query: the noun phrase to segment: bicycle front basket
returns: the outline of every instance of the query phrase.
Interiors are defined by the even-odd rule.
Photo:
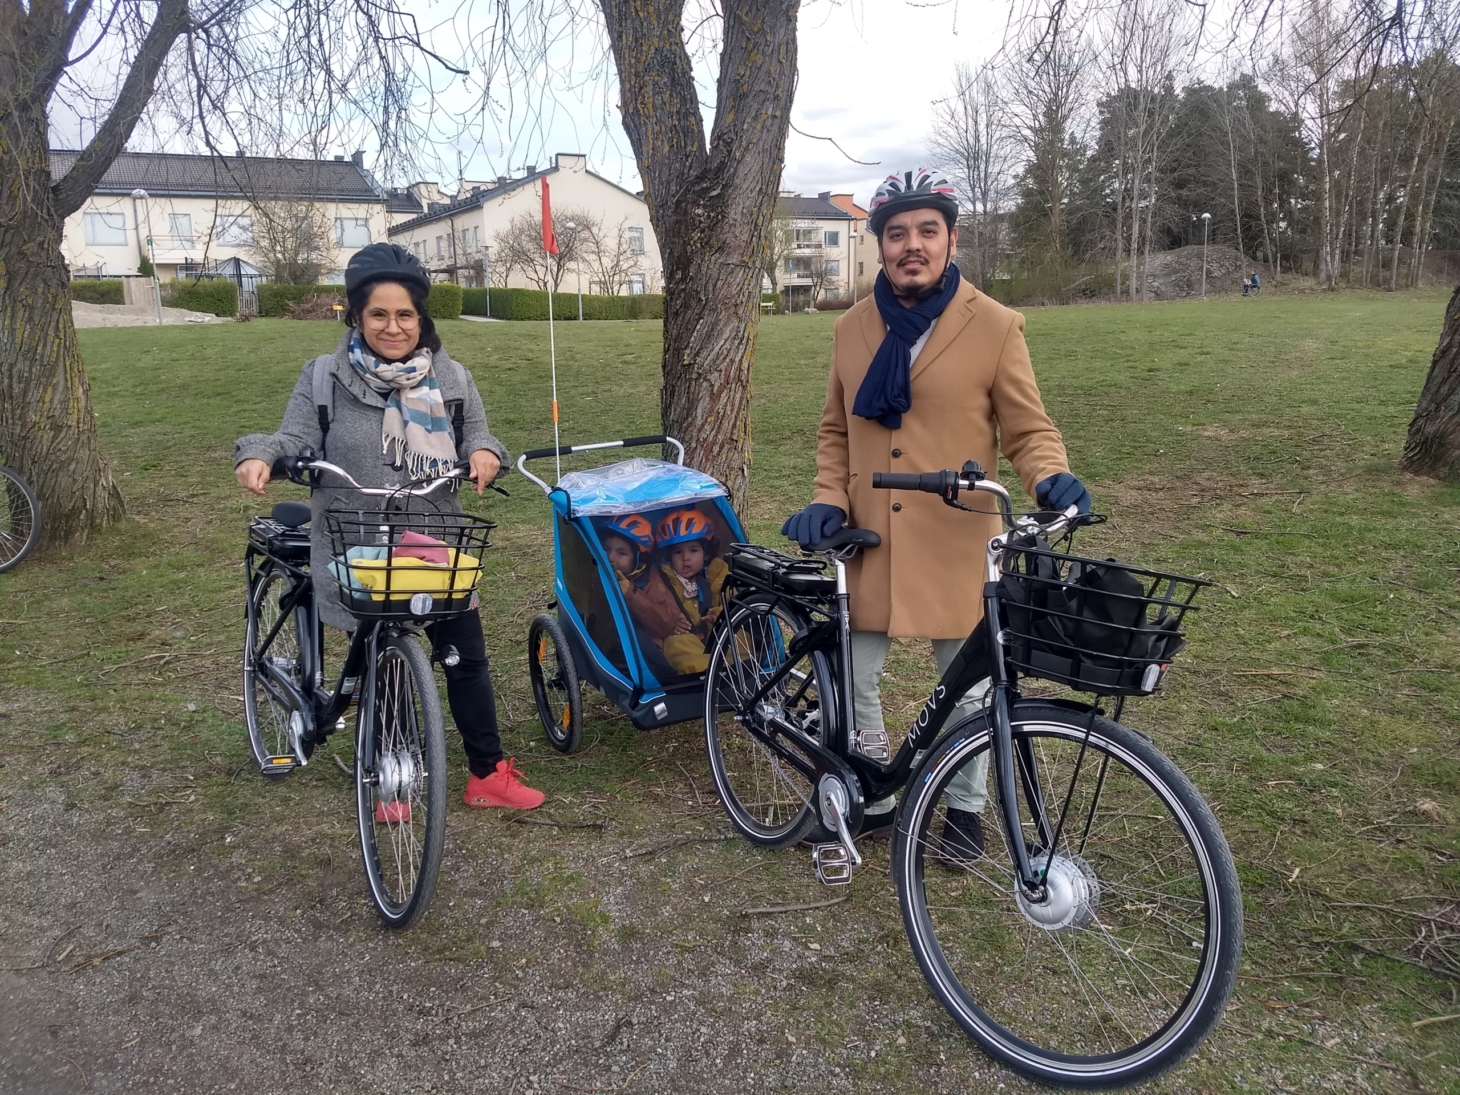
[[[453,615],[473,607],[482,551],[489,546],[488,534],[494,523],[470,515],[449,513],[401,513],[370,511],[332,511],[325,514],[331,557],[329,571],[343,607],[357,617],[425,621]]]
[[[1197,591],[1209,581],[1144,569],[1110,560],[1095,560],[1057,551],[1042,542],[1006,548],[998,590],[1007,662],[1024,675],[1055,681],[1076,690],[1111,696],[1151,694],[1158,686],[1171,659],[1186,645],[1181,623]]]

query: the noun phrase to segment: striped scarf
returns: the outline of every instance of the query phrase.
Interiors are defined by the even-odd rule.
[[[382,362],[366,348],[360,333],[356,331],[351,340],[348,357],[352,366],[370,388],[381,395],[389,394],[383,414],[382,451],[390,455],[393,466],[406,466],[413,477],[424,478],[446,471],[457,459],[455,439],[432,363],[432,352],[424,346],[403,362]]]

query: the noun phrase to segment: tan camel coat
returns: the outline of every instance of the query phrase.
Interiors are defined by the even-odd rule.
[[[851,413],[857,391],[886,330],[871,296],[851,308],[835,325],[832,368],[818,438],[815,502],[838,506],[849,514],[848,524],[878,532],[883,544],[855,558],[848,570],[853,629],[940,640],[966,636],[981,618],[986,544],[1002,527],[997,517],[956,511],[931,494],[872,489],[874,471],[921,472],[960,468],[969,458],[995,473],[1000,444],[1031,498],[1036,482],[1069,468],[1062,437],[1044,410],[1023,336],[1024,317],[964,283],[938,320],[911,370],[911,406],[897,431]],[[961,500],[978,509],[995,509],[992,495],[970,495]]]

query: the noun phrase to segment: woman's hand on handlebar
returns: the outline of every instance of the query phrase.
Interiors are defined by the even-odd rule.
[[[237,480],[242,488],[258,496],[264,496],[266,487],[270,479],[270,466],[262,460],[250,458],[242,461],[236,466],[235,473]]]
[[[486,449],[478,449],[471,453],[469,459],[469,476],[475,483],[478,494],[482,493],[501,471],[501,463],[496,454]]]

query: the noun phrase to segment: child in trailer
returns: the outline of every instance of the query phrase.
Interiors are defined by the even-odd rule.
[[[708,668],[707,641],[720,610],[721,592],[730,569],[716,551],[713,525],[703,513],[693,509],[674,511],[660,521],[656,534],[656,542],[664,562],[661,570],[686,626],[664,640],[663,651],[670,664],[681,674],[703,674]]]
[[[633,622],[640,649],[651,672],[662,681],[677,673],[663,653],[663,642],[677,631],[689,631],[688,626],[668,585],[651,564],[655,542],[652,524],[639,513],[595,519],[600,540],[615,572]]]

